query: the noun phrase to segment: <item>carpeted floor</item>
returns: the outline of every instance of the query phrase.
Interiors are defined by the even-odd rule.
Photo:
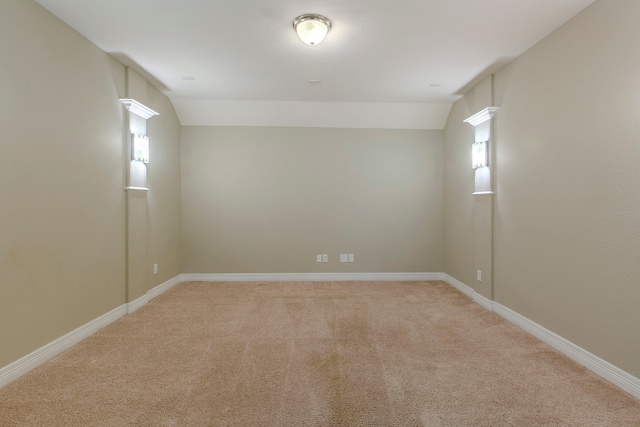
[[[486,311],[444,282],[187,283],[179,285],[132,314],[118,321],[0,390],[0,426],[463,426],[640,426],[640,402],[491,312]]]

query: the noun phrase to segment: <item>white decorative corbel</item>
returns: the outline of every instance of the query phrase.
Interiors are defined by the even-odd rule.
[[[463,122],[468,123],[475,127],[478,125],[494,118],[500,109],[500,107],[488,107],[465,120]]]
[[[148,119],[156,115],[160,114],[133,99],[120,99],[121,103],[126,107],[128,111],[139,116],[144,119]]]
[[[125,188],[129,193],[141,191],[144,192],[149,191],[147,184],[147,170],[146,165],[149,161],[149,140],[147,136],[147,120],[160,114],[152,109],[133,99],[125,98],[119,100],[128,111],[124,124],[128,134],[126,140],[127,148],[132,153],[128,157],[126,165],[128,172],[126,180],[127,184]]]

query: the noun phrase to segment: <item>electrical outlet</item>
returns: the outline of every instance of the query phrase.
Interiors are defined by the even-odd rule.
[[[323,262],[322,261],[322,256],[321,254],[317,254],[316,262],[317,261],[319,263]]]
[[[322,254],[322,262],[327,263],[328,261],[328,254]]]
[[[348,262],[353,263],[354,261],[354,254],[348,254]]]
[[[154,275],[158,273],[158,264],[156,263],[154,264],[153,265],[153,273]]]
[[[482,280],[482,274],[481,270],[477,270],[477,281],[481,282]]]
[[[340,254],[340,261],[341,263],[345,263],[348,262],[348,254]]]

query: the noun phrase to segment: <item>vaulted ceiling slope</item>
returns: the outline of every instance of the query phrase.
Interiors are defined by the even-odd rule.
[[[521,54],[590,4],[595,0],[385,0],[334,0],[312,1],[287,0],[35,0],[102,49],[143,74],[170,98],[183,125],[259,125],[443,129],[451,105],[475,83]],[[293,19],[304,13],[318,13],[331,19],[333,27],[323,43],[310,47],[299,40],[292,26]]]

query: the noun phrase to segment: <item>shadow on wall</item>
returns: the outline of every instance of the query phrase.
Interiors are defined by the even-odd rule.
[[[145,69],[138,64],[128,56],[126,54],[117,52],[108,52],[109,56],[110,55],[123,64],[131,68],[137,72],[143,77],[151,84],[161,91],[168,90],[168,87],[152,75],[148,73]]]
[[[487,77],[495,73],[509,63],[513,61],[517,57],[504,57],[498,59],[492,64],[476,75],[476,77],[455,92],[455,95],[463,96],[467,94],[471,91],[482,81]]]

